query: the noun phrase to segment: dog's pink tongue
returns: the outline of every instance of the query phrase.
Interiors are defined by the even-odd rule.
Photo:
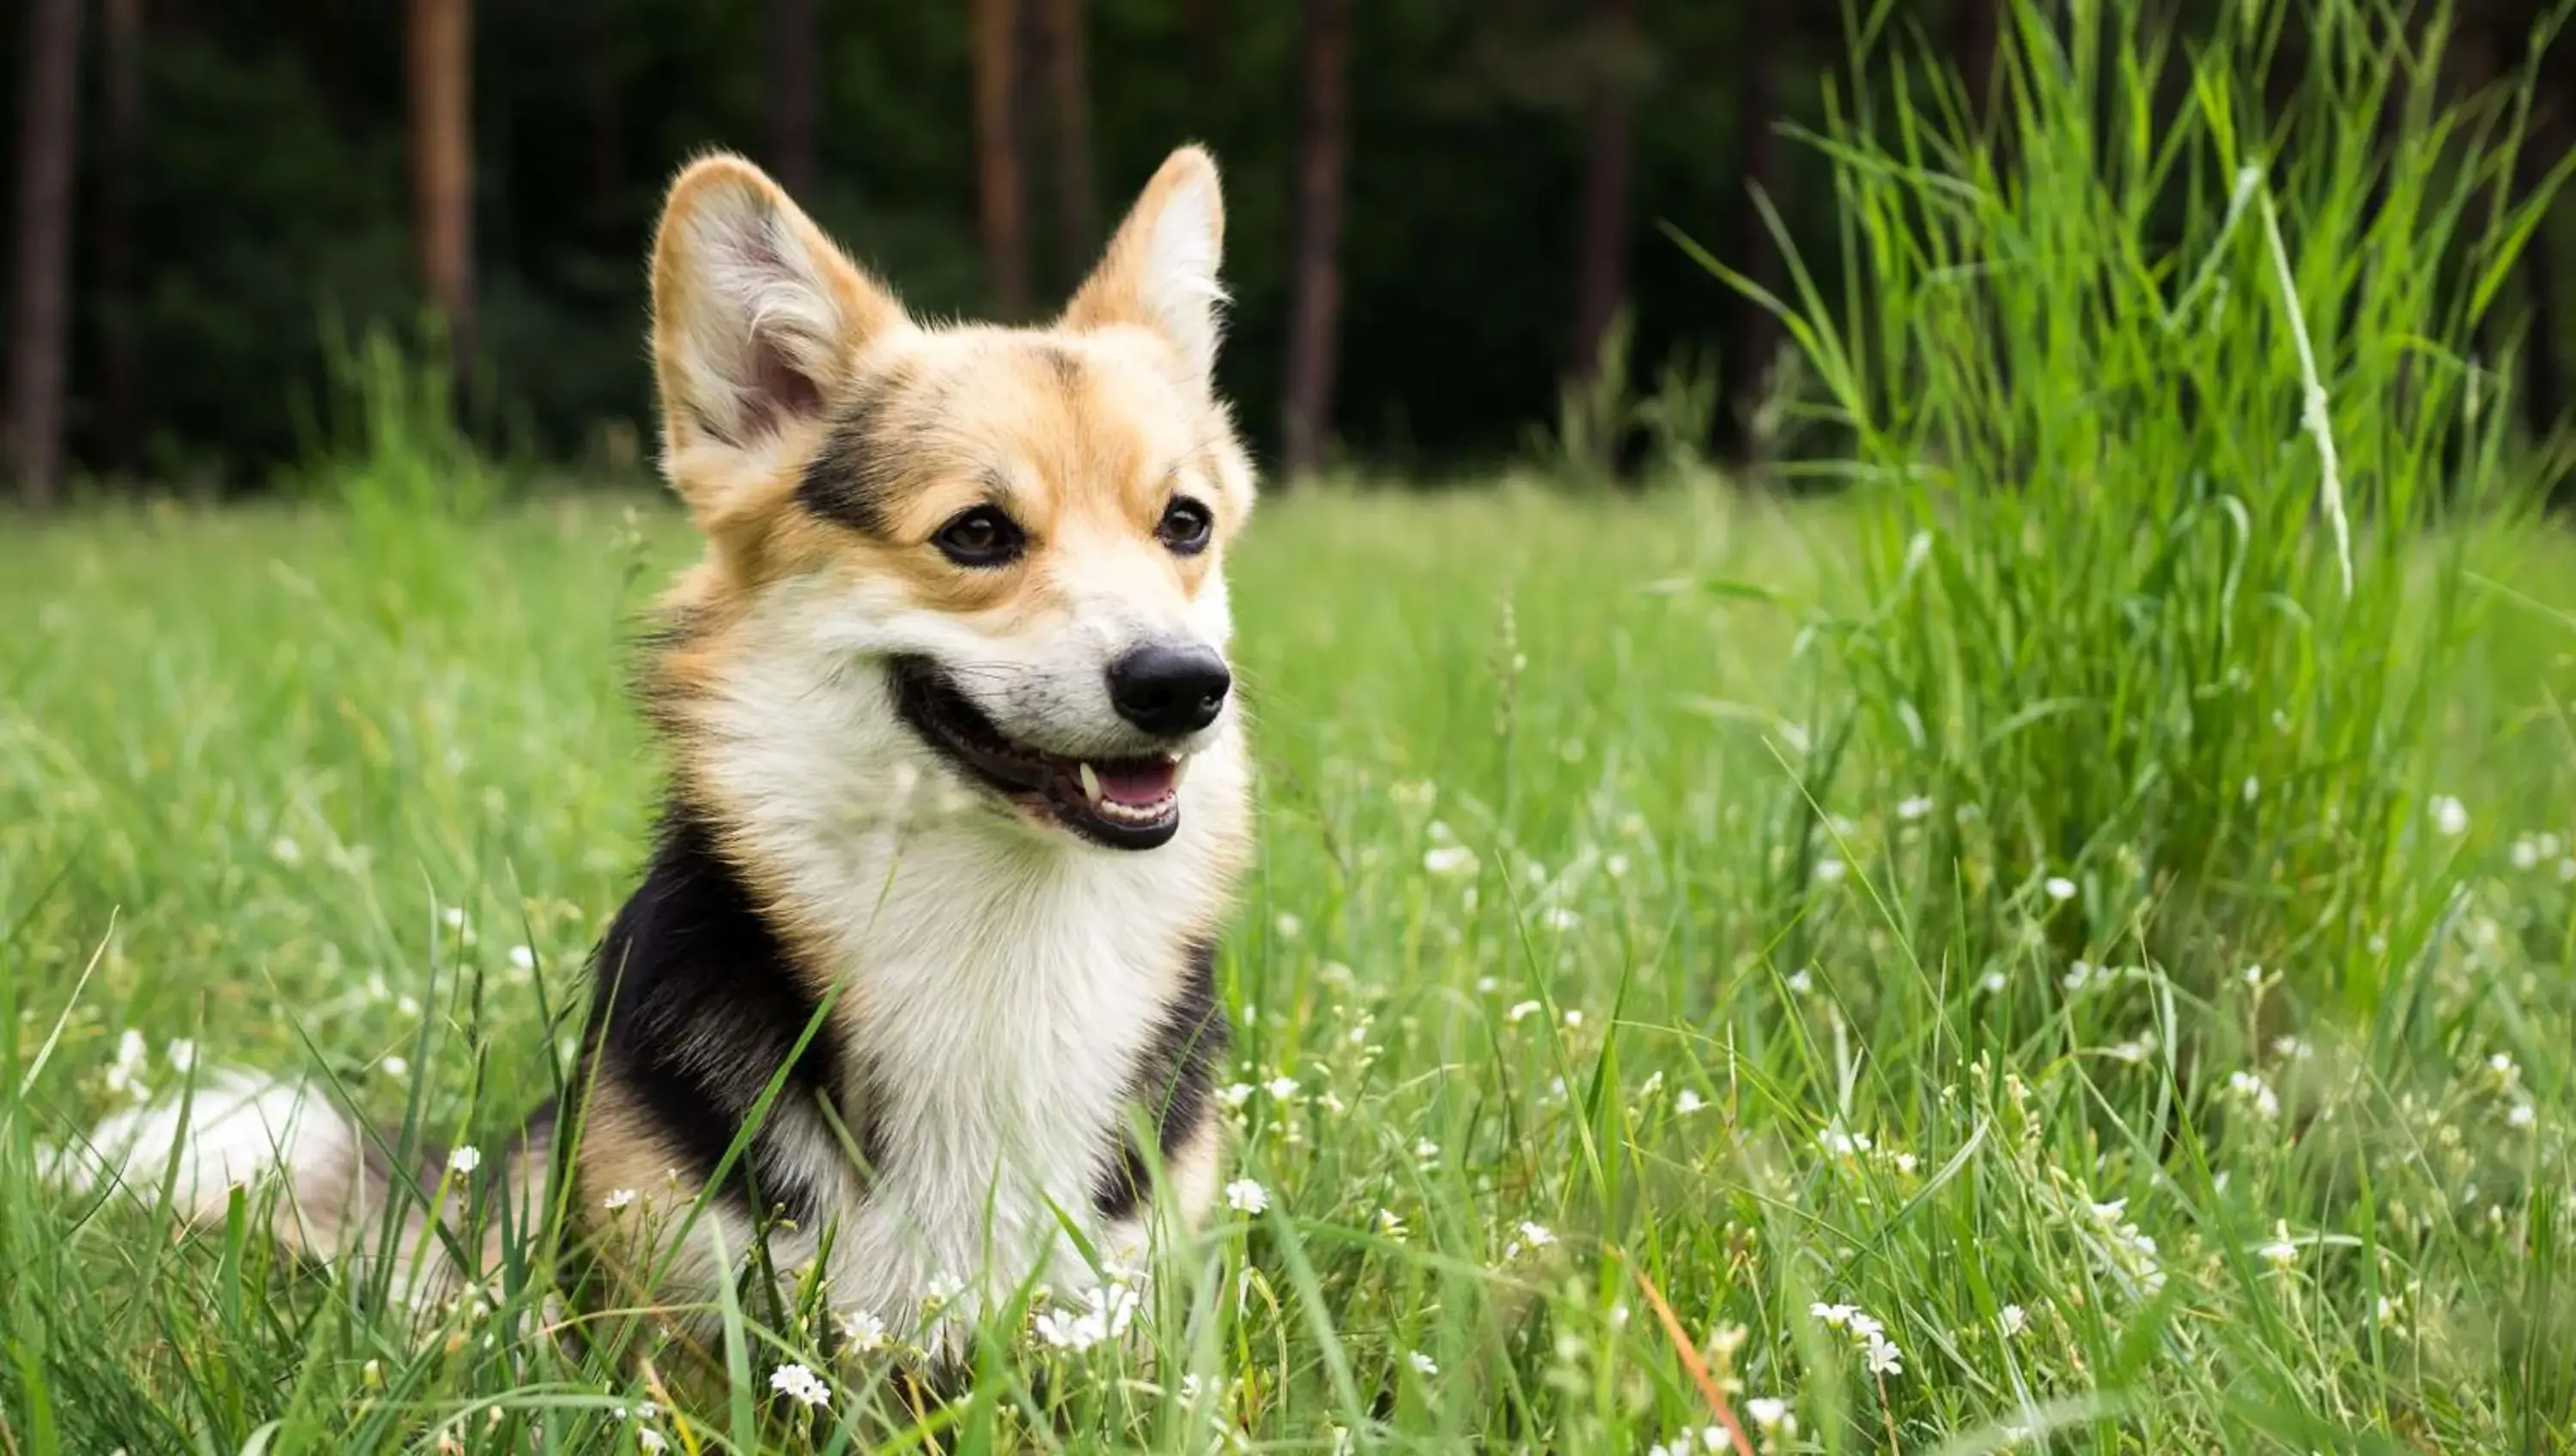
[[[1098,763],[1095,767],[1103,798],[1126,805],[1140,807],[1154,805],[1171,794],[1177,783],[1177,764],[1173,761],[1157,759],[1130,759]]]

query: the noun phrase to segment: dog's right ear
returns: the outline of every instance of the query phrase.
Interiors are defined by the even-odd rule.
[[[906,321],[900,302],[847,258],[765,173],[738,156],[720,155],[697,160],[680,174],[669,193],[657,234],[652,270],[653,340],[663,420],[664,465],[674,485],[703,514],[721,506],[709,493],[757,468],[778,443],[820,423],[829,402],[848,382],[855,359],[870,340]]]

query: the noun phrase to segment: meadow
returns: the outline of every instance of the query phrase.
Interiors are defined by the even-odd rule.
[[[1685,490],[1607,507],[1526,488],[1494,497],[1329,493],[1273,501],[1237,563],[1245,674],[1264,764],[1262,855],[1220,972],[1240,1051],[1228,1096],[1248,1198],[1184,1252],[1151,1349],[997,1348],[962,1405],[916,1416],[877,1359],[820,1354],[820,1327],[744,1331],[758,1408],[643,1412],[656,1394],[541,1337],[542,1254],[491,1299],[414,1327],[350,1287],[281,1267],[242,1229],[177,1239],[149,1212],[46,1193],[32,1150],[205,1064],[328,1069],[379,1119],[491,1146],[552,1083],[586,951],[630,882],[656,802],[655,760],[620,695],[624,646],[687,528],[653,497],[514,507],[474,521],[331,508],[107,513],[7,538],[0,879],[8,935],[4,1427],[12,1451],[637,1449],[1199,1449],[1641,1449],[1721,1431],[1702,1374],[1758,1449],[1819,1449],[2560,1449],[2569,1436],[2570,1066],[2570,621],[2519,591],[2570,601],[2570,547],[2501,544],[2490,624],[2443,677],[2442,746],[2399,834],[2432,916],[2387,926],[2378,999],[2358,1003],[2301,957],[2263,964],[2225,932],[2163,936],[2155,904],[2128,905],[2121,844],[2020,871],[1995,843],[2024,806],[1947,799],[1895,762],[1825,769],[1810,704],[1833,684],[1812,626],[1852,600],[1850,513]],[[1908,929],[1925,873],[1969,884],[2025,928],[2002,953],[1962,962]],[[834,1381],[824,1419],[768,1395],[764,1371],[799,1359]]]
[[[727,1300],[712,1383],[663,1381],[668,1352],[601,1337],[621,1314],[564,1310],[562,1250],[539,1230],[473,1295],[415,1320],[361,1282],[283,1264],[246,1203],[225,1229],[179,1235],[153,1197],[70,1197],[38,1176],[44,1149],[215,1064],[326,1078],[402,1136],[492,1147],[565,1075],[588,951],[640,865],[658,794],[656,755],[622,696],[628,649],[655,588],[692,550],[677,510],[646,488],[549,495],[476,464],[383,383],[294,503],[94,506],[0,536],[0,1452],[596,1451],[2555,1452],[2576,1437],[2576,542],[2538,504],[2565,461],[2508,436],[2498,367],[2470,347],[2527,214],[2499,201],[2512,127],[2444,111],[2370,9],[2332,6],[2304,89],[2267,87],[2260,25],[2191,53],[2083,27],[2059,50],[2032,28],[2013,57],[2016,144],[1970,147],[1941,88],[1849,96],[1833,142],[1853,291],[1834,298],[1793,265],[1775,302],[1807,370],[1782,418],[1815,496],[1750,489],[1673,458],[1632,494],[1554,470],[1438,492],[1353,479],[1274,493],[1230,564],[1263,789],[1259,855],[1217,970],[1236,1045],[1222,1100],[1236,1133],[1225,1209],[1198,1235],[1167,1240],[1123,1333],[1057,1308],[990,1328],[962,1392],[924,1400],[891,1343],[790,1285]]]

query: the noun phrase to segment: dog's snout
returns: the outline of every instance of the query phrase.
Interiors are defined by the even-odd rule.
[[[1205,644],[1157,642],[1134,649],[1112,663],[1107,672],[1110,699],[1119,716],[1143,731],[1162,736],[1178,736],[1203,729],[1218,718],[1232,681],[1224,660]]]

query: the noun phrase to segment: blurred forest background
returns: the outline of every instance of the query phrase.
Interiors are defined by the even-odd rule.
[[[72,482],[234,491],[266,488],[330,432],[360,338],[390,335],[453,373],[456,418],[486,452],[583,469],[631,469],[650,452],[642,257],[662,184],[693,152],[723,146],[754,156],[922,314],[1040,317],[1067,291],[1134,188],[1173,144],[1204,139],[1227,168],[1234,320],[1222,381],[1281,476],[1344,460],[1411,475],[1464,473],[1537,446],[1611,470],[1644,441],[1758,459],[1778,421],[1778,331],[1667,236],[1677,230],[1758,281],[1783,275],[1760,195],[1831,289],[1838,246],[1829,173],[1796,132],[1819,121],[1857,25],[1911,34],[1993,104],[1998,0],[1765,0],[271,0],[17,0],[22,18],[0,28],[0,108],[13,118],[6,447],[21,499],[43,505]],[[2518,405],[2535,435],[2556,432],[2565,411],[2562,270],[2576,263],[2576,221],[2563,197],[2523,264],[2494,345],[2518,344]],[[2538,0],[2464,0],[2443,62],[2464,94],[2497,87],[2531,61],[2558,8]],[[2568,148],[2576,78],[2563,45],[2546,54],[2519,185],[2535,185]]]

